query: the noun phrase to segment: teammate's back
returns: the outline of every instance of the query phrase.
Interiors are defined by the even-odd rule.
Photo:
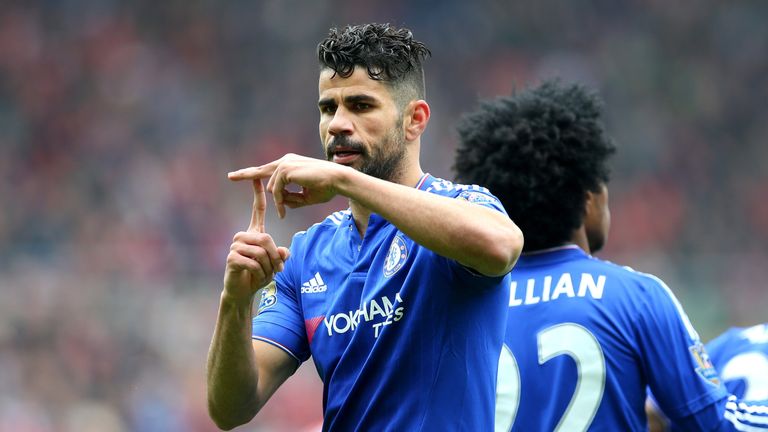
[[[497,392],[496,431],[647,431],[647,422],[644,410],[647,388],[652,389],[661,407],[684,431],[768,430],[768,409],[764,403],[756,407],[729,396],[716,373],[699,338],[671,291],[657,278],[590,257],[606,242],[610,224],[607,183],[609,179],[608,158],[616,149],[600,124],[601,106],[598,98],[578,85],[564,86],[557,82],[547,82],[534,89],[484,103],[479,110],[465,117],[459,127],[460,141],[456,163],[457,181],[483,184],[502,201],[511,219],[525,232],[524,252],[511,274],[511,283],[506,340],[500,359]]]
[[[690,355],[702,351],[697,335],[671,292],[659,279],[591,257],[574,245],[538,253],[523,255],[512,273],[511,290],[505,350],[500,364],[497,430],[509,430],[514,416],[514,431],[641,430],[647,428],[644,407],[646,385],[680,402],[679,415],[684,417],[727,396],[718,385],[715,372],[702,355]],[[516,399],[519,405],[516,416],[511,415]],[[516,388],[512,381],[519,375],[520,385]],[[511,394],[519,390],[517,398]]]

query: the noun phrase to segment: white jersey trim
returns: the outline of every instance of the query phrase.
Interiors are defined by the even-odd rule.
[[[737,399],[734,395],[730,395],[726,404],[726,410],[724,414],[724,418],[731,422],[735,429],[739,431],[753,432],[768,431],[768,407],[755,405],[743,402],[736,403]]]
[[[303,362],[289,349],[283,345],[271,339],[260,336],[253,335],[251,340],[259,340],[270,344],[279,348],[283,350],[287,353],[293,358],[300,364]]]
[[[624,268],[633,273],[647,277],[655,281],[661,286],[672,301],[687,331],[690,338],[694,341],[700,341],[700,337],[690,321],[682,306],[670,288],[666,284],[666,283],[654,275],[637,271],[625,265]]]
[[[490,192],[487,188],[477,185],[468,185],[456,184],[450,181],[438,178],[435,178],[435,180],[426,190],[427,192],[436,191],[441,192],[460,191],[475,191],[490,194]]]
[[[341,211],[338,211],[330,215],[325,219],[329,220],[338,226],[342,223],[346,216],[350,214],[350,210],[345,210]]]
[[[309,229],[311,229],[328,221],[332,222],[335,226],[340,226],[344,219],[350,215],[351,211],[348,209],[335,212],[329,215],[321,222],[315,223],[305,230],[295,232],[295,235],[302,235],[306,234]]]

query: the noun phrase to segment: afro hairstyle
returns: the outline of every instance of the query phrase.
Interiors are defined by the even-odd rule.
[[[521,229],[525,236],[524,251],[533,251],[559,246],[570,241],[574,231],[583,223],[587,191],[597,192],[609,179],[608,157],[617,151],[612,141],[606,134],[601,121],[602,103],[596,94],[577,84],[565,85],[558,80],[549,80],[536,87],[480,103],[479,109],[463,116],[458,127],[459,141],[454,168],[458,182],[484,185],[501,200],[510,217]]]

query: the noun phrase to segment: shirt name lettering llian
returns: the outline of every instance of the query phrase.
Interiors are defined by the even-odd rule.
[[[604,275],[599,275],[596,282],[592,274],[586,273],[582,273],[578,281],[578,286],[574,284],[573,278],[570,273],[563,273],[553,286],[553,277],[550,275],[544,276],[542,280],[532,279],[528,279],[524,288],[522,286],[518,292],[518,281],[512,281],[510,285],[510,294],[509,307],[536,304],[540,302],[547,302],[563,298],[584,297],[588,296],[594,299],[601,299],[603,294],[606,278]]]

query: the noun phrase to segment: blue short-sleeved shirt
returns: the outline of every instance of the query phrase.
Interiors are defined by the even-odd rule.
[[[768,430],[768,410],[763,406],[737,405],[724,388],[694,328],[670,289],[658,278],[591,257],[575,245],[522,255],[512,272],[507,331],[499,368],[497,431],[646,431],[647,423],[644,407],[647,386],[651,389],[663,411],[686,430]]]
[[[258,314],[253,321],[253,337],[279,346],[300,362],[312,357],[324,384],[324,430],[448,431],[452,430],[485,431],[493,428],[496,375],[506,318],[509,283],[502,277],[482,276],[419,245],[386,220],[375,214],[371,215],[366,233],[361,239],[348,209],[332,214],[322,222],[294,236],[291,247],[291,257],[275,279],[276,287],[263,292]],[[460,185],[425,175],[416,187],[426,192],[468,201],[504,212],[500,202],[483,187]],[[435,215],[436,224],[442,215]]]

